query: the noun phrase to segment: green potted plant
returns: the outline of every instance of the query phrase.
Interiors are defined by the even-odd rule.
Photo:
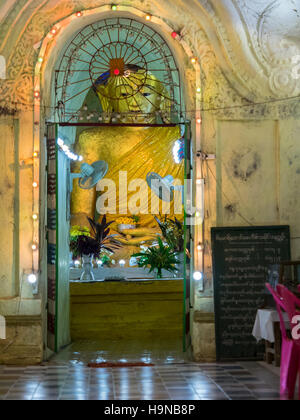
[[[132,255],[132,257],[137,259],[138,267],[149,268],[149,273],[153,272],[157,274],[157,278],[162,278],[162,270],[165,270],[175,274],[176,270],[176,265],[180,262],[177,258],[177,254],[169,245],[165,245],[160,237],[158,237],[158,246],[154,246],[147,249],[142,252]]]
[[[106,216],[103,216],[102,221],[98,223],[89,218],[88,218],[91,228],[91,232],[90,236],[84,235],[77,237],[76,247],[78,251],[78,254],[82,257],[83,263],[83,272],[81,277],[81,281],[87,282],[96,280],[94,278],[92,261],[93,257],[99,259],[101,252],[106,251],[112,253],[122,245],[115,239],[115,235],[110,235],[110,230],[109,226],[114,222],[107,223]]]
[[[103,267],[111,268],[112,262],[111,255],[113,254],[103,251],[105,252],[102,252],[98,261],[98,268],[100,264]]]

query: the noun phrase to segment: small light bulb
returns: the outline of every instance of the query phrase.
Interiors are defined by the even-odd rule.
[[[69,147],[68,146],[64,144],[62,147],[62,149],[64,152],[68,152],[69,151]]]
[[[79,268],[80,264],[80,261],[76,260],[74,263],[75,267],[78,268]]]
[[[33,157],[36,158],[40,155],[39,154],[36,150],[33,154]]]
[[[37,98],[41,97],[40,96],[40,92],[39,91],[35,91],[34,93],[34,97]]]
[[[200,242],[197,247],[198,252],[199,251],[202,251],[203,250],[203,246]]]
[[[39,63],[42,63],[43,62],[43,58],[41,57],[39,57],[38,60]]]
[[[191,58],[191,63],[194,64],[197,62],[197,58],[196,57],[192,57],[194,58]]]
[[[36,244],[32,244],[32,250],[35,251],[36,251],[38,247],[37,246]]]
[[[112,5],[111,8],[114,12],[115,11],[117,10],[117,5]]]
[[[201,217],[201,213],[200,212],[196,212],[195,216],[197,217],[195,218],[200,218]]]
[[[197,119],[197,124],[202,124],[202,119],[200,118]]]
[[[53,28],[51,31],[52,36],[53,35],[56,35],[57,31],[57,28]]]
[[[38,215],[37,214],[33,214],[32,216],[33,220],[37,220],[38,219]]]
[[[126,261],[124,260],[120,260],[119,263],[120,266],[123,267],[126,265]]]
[[[81,156],[80,155],[78,159],[80,162],[83,161],[83,157]]]
[[[201,88],[199,86],[197,89],[197,93],[201,93]]]
[[[76,15],[78,18],[81,17],[82,17],[83,13],[81,12],[77,12]]]
[[[151,20],[151,15],[149,14],[148,13],[145,17],[146,20],[149,21]]]
[[[37,182],[33,182],[32,186],[34,187],[32,188],[37,188],[38,187],[38,183]]]
[[[35,284],[37,281],[37,277],[36,275],[32,273],[33,274],[28,275],[27,279],[30,284]]]
[[[203,278],[203,273],[202,273],[198,271],[199,272],[194,272],[194,273],[193,277],[195,281],[201,281]]]

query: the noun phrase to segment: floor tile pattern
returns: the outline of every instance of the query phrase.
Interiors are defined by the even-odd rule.
[[[172,363],[182,363],[186,361],[186,357],[182,350],[183,345],[181,337],[172,339],[169,337],[165,338],[159,337],[148,338],[147,337],[122,340],[103,340],[99,341],[83,340],[77,340],[54,356],[52,361],[60,364],[65,363],[69,363],[73,365],[80,365],[85,366],[89,363],[114,362],[124,361],[125,362],[137,362],[153,363],[161,365]]]
[[[191,400],[279,400],[279,378],[257,363],[211,364],[182,363],[178,364],[163,364],[152,367],[119,368],[101,369],[92,369],[79,365],[74,365],[70,364],[47,364],[43,366],[29,367],[12,367],[0,366],[0,400],[7,400]]]

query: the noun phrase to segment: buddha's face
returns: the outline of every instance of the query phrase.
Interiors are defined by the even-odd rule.
[[[155,77],[144,70],[141,69],[135,72],[128,72],[126,76],[110,76],[105,86],[103,85],[97,86],[96,90],[104,112],[114,112],[136,114],[137,116],[141,114],[155,114],[156,111],[162,109],[164,103],[166,106],[166,102],[170,103],[167,97],[167,94],[161,83]]]

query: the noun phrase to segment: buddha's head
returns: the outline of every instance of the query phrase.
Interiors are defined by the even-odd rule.
[[[137,66],[134,65],[130,66],[125,66],[121,71],[118,69],[111,70],[101,75],[95,83],[94,88],[101,103],[104,112],[113,112],[126,114],[130,114],[129,118],[135,115],[140,119],[146,114],[151,115],[154,119],[156,111],[170,112],[171,104],[171,100],[168,93],[162,83],[154,76],[149,72]]]

